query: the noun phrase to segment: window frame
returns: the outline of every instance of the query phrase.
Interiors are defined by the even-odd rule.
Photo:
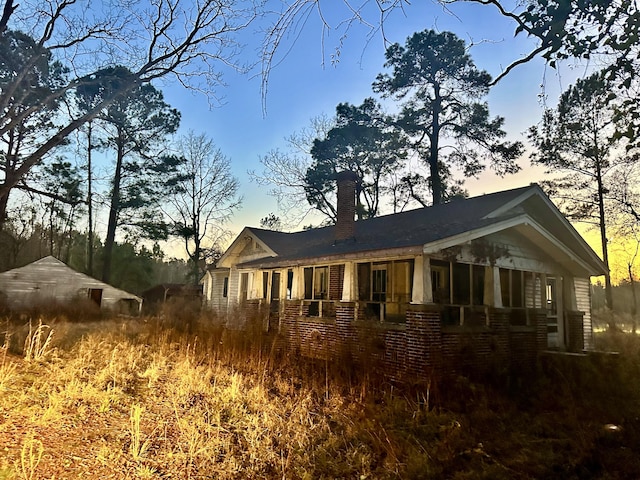
[[[365,312],[369,312],[368,316],[378,318],[380,322],[390,322],[397,323],[406,319],[403,305],[411,303],[412,298],[415,263],[415,257],[404,257],[398,259],[378,261],[356,262],[356,273],[357,295],[358,302],[363,306]],[[399,286],[406,285],[406,291],[398,291]],[[408,277],[403,280],[399,279],[398,275],[405,275]],[[406,264],[406,267],[398,268],[402,264]],[[389,312],[390,308],[393,313]]]
[[[430,264],[432,284],[432,297],[433,303],[444,305],[464,306],[477,307],[487,306],[487,302],[485,296],[486,291],[485,278],[487,265],[483,265],[470,263],[449,261],[429,258]],[[461,267],[465,267],[466,286],[467,292],[459,292],[456,298],[456,278],[458,278],[462,269]],[[440,295],[437,290],[443,290],[448,292],[447,301],[437,301]],[[456,302],[461,296],[468,297],[468,303]],[[477,303],[476,288],[481,292],[482,300]],[[457,266],[458,273],[456,276],[456,267]]]

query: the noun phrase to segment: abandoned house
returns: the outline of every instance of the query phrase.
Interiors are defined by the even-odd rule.
[[[68,303],[78,299],[88,299],[96,303],[101,309],[121,314],[139,314],[142,304],[142,298],[114,287],[75,270],[53,256],[47,256],[25,266],[0,273],[0,296],[9,308],[27,308],[47,302]]]
[[[606,266],[537,185],[514,189],[355,222],[356,176],[349,171],[338,174],[337,225],[292,233],[246,227],[214,266],[203,277],[205,304],[227,315],[227,324],[240,321],[251,307],[263,313],[269,328],[279,330],[289,346],[304,355],[328,359],[347,353],[362,361],[379,362],[390,376],[415,375],[422,378],[432,369],[481,368],[496,364],[506,368],[532,366],[543,350],[580,352],[592,346],[590,277],[604,275]]]

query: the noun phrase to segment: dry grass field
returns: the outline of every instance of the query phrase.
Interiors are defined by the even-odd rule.
[[[488,379],[481,383],[458,377],[419,386],[390,384],[374,372],[358,371],[351,366],[310,362],[275,349],[273,339],[217,327],[208,319],[191,319],[187,328],[153,319],[118,319],[84,322],[39,318],[5,321],[0,326],[0,407],[0,479],[358,479],[640,479],[640,344],[634,335],[603,335],[598,339],[603,349],[620,351],[620,355],[598,355],[585,359],[544,358],[536,378]]]

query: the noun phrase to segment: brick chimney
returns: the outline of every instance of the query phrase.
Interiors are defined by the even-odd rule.
[[[356,188],[357,176],[353,171],[343,171],[336,174],[337,186],[337,221],[335,227],[335,240],[336,242],[354,239],[355,235]]]

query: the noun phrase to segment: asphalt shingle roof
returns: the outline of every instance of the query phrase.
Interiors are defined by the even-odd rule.
[[[484,218],[493,211],[517,198],[528,190],[539,187],[534,185],[466,199],[455,200],[449,203],[374,218],[355,222],[355,239],[339,242],[335,241],[334,226],[325,227],[292,233],[279,232],[255,228],[248,228],[252,233],[272,249],[278,256],[278,261],[284,261],[347,254],[351,253],[417,246],[422,245],[496,223],[519,213],[511,210],[504,215],[494,218]],[[248,265],[265,263],[265,259],[245,263]]]

